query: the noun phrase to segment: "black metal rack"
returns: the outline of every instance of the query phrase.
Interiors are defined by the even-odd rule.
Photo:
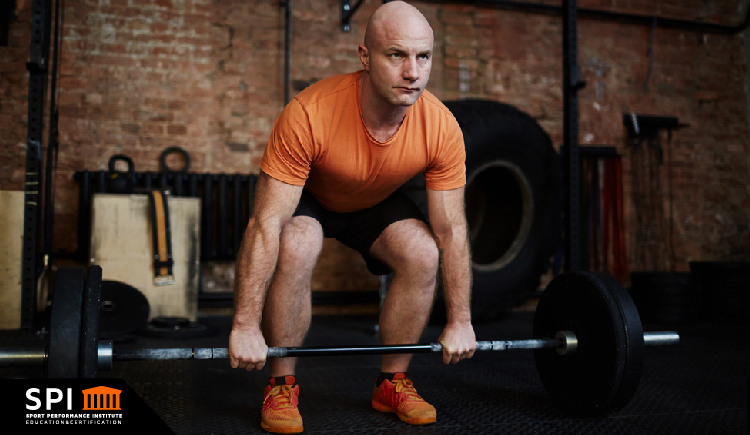
[[[22,250],[21,328],[27,330],[36,329],[37,281],[43,269],[39,248],[41,215],[42,208],[40,207],[42,182],[42,160],[41,153],[44,125],[44,109],[47,86],[48,69],[51,35],[50,31],[52,10],[50,1],[34,0],[32,7],[32,26],[29,59],[26,66],[29,72],[28,111],[28,122],[26,156],[23,245]]]

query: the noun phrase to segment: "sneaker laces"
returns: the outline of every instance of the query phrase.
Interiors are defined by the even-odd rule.
[[[417,393],[415,389],[411,380],[404,378],[393,381],[395,388],[396,393],[403,393],[406,400],[408,402],[425,401]]]
[[[273,397],[276,409],[280,409],[289,408],[293,407],[292,402],[293,397],[294,393],[292,386],[288,385],[279,385],[272,388],[268,395],[269,398]],[[270,403],[267,398],[266,403]]]

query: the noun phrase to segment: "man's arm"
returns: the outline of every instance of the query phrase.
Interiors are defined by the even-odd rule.
[[[267,289],[271,281],[278,261],[280,236],[282,228],[291,217],[298,204],[302,190],[302,186],[295,186],[281,182],[261,172],[256,188],[254,208],[237,257],[235,280],[235,313],[229,343],[230,364],[233,368],[262,369],[265,364],[267,347],[261,331],[261,318]]]
[[[472,272],[468,239],[468,231],[464,207],[464,187],[446,191],[427,190],[428,210],[430,222],[440,252],[447,317],[447,324],[439,340],[444,349],[443,360],[446,364],[450,362],[455,363],[466,357],[472,357],[476,346],[476,340],[471,321],[470,301]]]

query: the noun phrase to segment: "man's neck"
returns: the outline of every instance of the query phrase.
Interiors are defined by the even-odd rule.
[[[371,86],[368,72],[364,71],[360,77],[359,86],[360,106],[363,119],[369,132],[374,138],[380,142],[384,142],[391,138],[398,130],[408,110],[408,106],[395,106],[390,104],[377,96]]]

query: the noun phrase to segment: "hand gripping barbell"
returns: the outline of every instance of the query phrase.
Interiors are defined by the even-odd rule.
[[[532,340],[477,341],[476,351],[499,351],[517,349],[533,349],[538,372],[544,388],[559,405],[579,414],[597,415],[620,409],[635,393],[642,373],[644,346],[669,345],[680,342],[677,332],[643,332],[635,305],[626,290],[613,278],[605,274],[590,272],[574,272],[559,275],[547,286],[538,304],[534,319]],[[228,348],[115,349],[111,341],[99,341],[97,337],[101,286],[101,267],[91,266],[87,274],[84,268],[62,268],[58,271],[52,305],[49,340],[46,348],[0,348],[0,366],[44,365],[47,377],[95,377],[97,371],[111,370],[114,361],[228,358]],[[384,346],[306,347],[276,347],[268,349],[267,357],[291,357],[442,352],[443,348],[439,343]]]

